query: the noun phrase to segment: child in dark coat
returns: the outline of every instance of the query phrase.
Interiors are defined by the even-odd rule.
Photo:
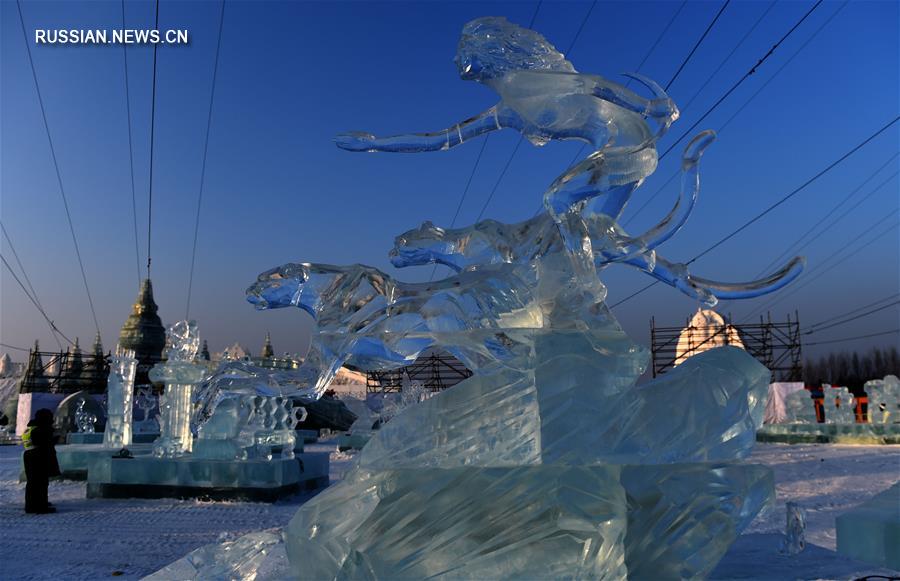
[[[60,471],[56,455],[53,428],[53,414],[51,410],[45,408],[37,411],[34,418],[29,424],[22,438],[25,449],[23,457],[26,476],[26,494],[25,509],[26,513],[43,514],[57,512],[48,501],[49,478],[60,475]]]

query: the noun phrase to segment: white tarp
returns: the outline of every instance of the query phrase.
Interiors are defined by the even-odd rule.
[[[768,390],[768,398],[765,409],[764,416],[764,423],[768,424],[785,422],[787,418],[785,403],[785,399],[789,394],[804,388],[804,382],[776,382],[770,384]]]

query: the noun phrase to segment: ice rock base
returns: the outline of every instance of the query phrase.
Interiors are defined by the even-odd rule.
[[[359,469],[303,506],[287,528],[287,551],[297,576],[308,579],[421,579],[437,577],[454,578],[622,578],[626,575],[623,541],[626,533],[625,492],[619,483],[620,467],[586,467],[532,466],[512,468],[462,468],[415,470],[387,470],[372,474]]]

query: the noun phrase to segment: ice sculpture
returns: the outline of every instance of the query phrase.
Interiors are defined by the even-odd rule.
[[[835,387],[827,390],[826,400],[828,404],[826,411],[826,419],[829,423],[848,424],[855,423],[856,416],[855,411],[855,399],[851,391],[846,387]]]
[[[231,393],[220,399],[208,419],[198,427],[198,439],[194,442],[193,457],[223,460],[245,460],[249,458],[272,459],[272,448],[279,447],[283,458],[293,458],[296,439],[294,426],[306,418],[305,408],[299,407],[295,408],[291,399],[283,397],[268,397],[257,395],[243,395]]]
[[[151,381],[165,383],[165,390],[160,400],[160,436],[154,444],[153,454],[159,457],[176,457],[191,452],[193,439],[191,430],[192,402],[191,396],[193,387],[201,381],[206,373],[206,367],[193,363],[199,347],[199,337],[195,321],[180,321],[167,328],[168,346],[166,352],[167,361],[154,365],[149,374]]]
[[[76,405],[75,416],[75,424],[79,433],[95,433],[95,424],[97,421],[97,416],[86,409],[85,410],[87,403],[85,399],[81,399]]]
[[[431,346],[447,350],[475,373],[471,378],[426,399],[410,388],[415,400],[374,433],[343,480],[304,504],[287,527],[286,544],[293,575],[309,579],[384,578],[692,578],[705,576],[774,493],[770,469],[738,462],[750,453],[761,421],[771,373],[740,348],[722,347],[698,354],[658,380],[637,387],[636,380],[647,368],[648,352],[625,335],[603,301],[607,292],[597,273],[614,262],[636,267],[707,304],[771,292],[798,276],[803,260],[795,259],[773,276],[741,285],[693,277],[684,265],[664,261],[655,250],[681,228],[693,208],[699,192],[699,159],[714,135],[701,133],[684,148],[681,198],[655,227],[633,237],[616,223],[630,197],[657,165],[656,141],[678,117],[677,108],[653,80],[631,75],[653,93],[649,99],[596,75],[581,74],[539,34],[497,18],[480,18],[465,25],[456,60],[462,77],[482,82],[501,95],[498,105],[445,131],[383,138],[357,132],[338,136],[337,145],[348,150],[411,152],[449,149],[490,131],[512,127],[538,146],[554,139],[581,139],[595,150],[556,179],[544,192],[544,214],[512,226],[488,219],[466,228],[445,230],[428,223],[397,238],[391,257],[396,267],[442,263],[457,271],[452,277],[430,283],[403,283],[369,266],[291,263],[263,272],[246,293],[258,309],[298,307],[313,317],[318,328],[299,373],[310,395],[321,394],[344,362],[366,369],[394,369],[409,363]]]
[[[809,391],[805,389],[801,389],[788,394],[785,398],[786,418],[787,422],[796,423],[817,423],[815,408],[815,404]],[[828,415],[826,411],[826,419],[828,419]]]
[[[804,550],[806,545],[805,537],[806,523],[806,512],[796,502],[786,502],[786,526],[785,537],[780,548],[780,552],[784,554],[793,556],[798,554]]]
[[[900,418],[900,381],[895,375],[888,375],[882,380],[874,380],[867,382],[864,387],[869,399],[868,410],[870,421],[874,423],[897,423]]]
[[[137,361],[133,351],[118,349],[111,359],[110,370],[107,386],[107,422],[104,437],[104,446],[114,448],[123,448],[132,444],[133,397],[134,379],[137,366]]]

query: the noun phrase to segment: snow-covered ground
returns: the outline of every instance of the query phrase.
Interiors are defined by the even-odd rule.
[[[26,515],[23,511],[24,485],[17,482],[21,447],[1,446],[0,457],[0,579],[98,579],[118,575],[128,579],[149,575],[202,545],[234,539],[246,533],[284,526],[300,505],[313,495],[303,494],[272,504],[235,502],[231,503],[166,500],[86,500],[84,483],[52,482],[50,496],[60,512],[53,515]],[[769,465],[774,469],[778,498],[774,509],[760,516],[735,544],[712,576],[716,579],[853,579],[867,574],[892,573],[835,554],[834,517],[900,480],[900,446],[860,446],[759,444],[750,461]],[[777,552],[784,526],[784,503],[791,499],[807,509],[809,547],[798,557],[781,556]],[[331,480],[340,479],[353,456],[336,452],[334,441],[307,446],[310,451],[331,451]]]

